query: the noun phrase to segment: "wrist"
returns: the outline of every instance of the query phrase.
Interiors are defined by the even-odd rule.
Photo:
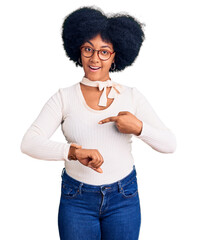
[[[139,120],[138,128],[136,136],[139,136],[141,134],[143,126],[143,122]]]
[[[76,154],[76,150],[82,147],[80,145],[72,144],[71,143],[68,155],[68,159],[71,160],[77,160]]]

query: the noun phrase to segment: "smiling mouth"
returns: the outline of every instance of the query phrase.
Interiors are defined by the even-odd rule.
[[[89,66],[90,70],[94,72],[99,70],[101,67],[97,67]]]

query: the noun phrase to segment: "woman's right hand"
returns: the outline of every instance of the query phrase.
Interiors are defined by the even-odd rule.
[[[99,167],[103,164],[104,160],[102,156],[97,149],[86,149],[79,148],[75,149],[75,155],[77,160],[82,164],[91,168],[96,171],[100,173],[103,173],[102,169]]]

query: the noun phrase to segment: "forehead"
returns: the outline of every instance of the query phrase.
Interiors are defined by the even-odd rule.
[[[88,43],[93,46],[97,46],[101,47],[108,46],[112,48],[113,48],[113,44],[110,42],[108,42],[106,41],[101,38],[100,34],[99,34],[93,38],[90,39],[85,42],[86,43]]]

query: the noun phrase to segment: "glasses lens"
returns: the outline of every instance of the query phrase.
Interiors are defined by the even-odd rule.
[[[100,49],[99,54],[100,59],[105,60],[109,59],[110,57],[110,52],[109,52],[106,50],[101,50]]]
[[[83,47],[81,50],[81,51],[83,55],[83,56],[87,57],[91,57],[93,53],[93,49],[89,47]]]
[[[81,52],[84,57],[91,57],[93,55],[94,51],[94,49],[90,47],[85,47],[85,46],[81,48]],[[110,52],[104,49],[102,49],[98,51],[99,58],[102,60],[107,60],[109,59],[111,55]]]

